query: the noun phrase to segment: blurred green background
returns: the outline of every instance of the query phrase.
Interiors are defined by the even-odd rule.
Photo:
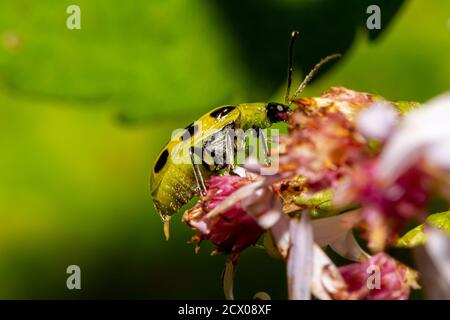
[[[87,0],[11,0],[0,4],[0,298],[160,298],[223,298],[220,279],[224,256],[209,257],[212,247],[205,245],[197,256],[188,241],[193,234],[180,220],[180,214],[173,219],[170,242],[164,240],[161,223],[149,195],[149,175],[153,161],[175,128],[182,127],[216,105],[249,101],[282,100],[285,81],[287,48],[290,31],[296,29],[301,33],[296,49],[296,81],[323,56],[336,52],[345,54],[342,60],[324,69],[303,95],[316,95],[335,84],[380,94],[389,98],[424,101],[450,88],[450,2],[446,0],[424,1],[378,1],[272,0],[258,1],[182,0],[151,1]],[[235,286],[237,298],[251,298],[255,292],[265,290],[275,298],[286,298],[284,263],[268,257],[262,250],[250,249],[241,258]],[[382,30],[369,32],[365,27],[367,5],[374,3],[381,5]],[[82,272],[82,291],[66,289],[66,267],[72,264],[80,265]],[[68,30],[66,9],[72,3],[81,7],[81,30]]]

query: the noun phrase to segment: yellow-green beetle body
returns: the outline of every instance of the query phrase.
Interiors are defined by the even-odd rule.
[[[163,149],[155,162],[151,175],[151,192],[154,203],[163,220],[167,220],[193,197],[198,193],[198,183],[190,156],[185,150],[189,148],[214,150],[216,144],[224,145],[223,129],[241,129],[245,131],[249,129],[266,129],[273,123],[287,120],[287,116],[290,111],[289,107],[279,103],[247,103],[234,106],[223,106],[216,108],[204,115],[181,131],[173,135],[171,140]],[[215,174],[224,167],[211,165],[211,159],[208,163],[202,163],[197,166],[201,176],[206,179]],[[226,146],[225,151],[230,152],[230,146]]]
[[[205,195],[206,187],[203,180],[227,168],[223,162],[217,162],[216,155],[225,153],[228,159],[234,160],[233,151],[242,141],[231,140],[226,130],[242,130],[255,129],[257,134],[263,134],[257,130],[268,128],[274,123],[288,120],[288,115],[291,111],[289,105],[303,90],[320,66],[333,59],[340,57],[339,54],[330,55],[320,61],[308,74],[293,95],[289,96],[292,79],[293,65],[293,54],[294,42],[298,35],[298,31],[292,31],[289,48],[288,65],[288,78],[285,99],[285,104],[271,102],[267,103],[246,103],[233,106],[221,106],[204,115],[180,132],[172,136],[171,141],[163,148],[154,165],[151,175],[151,192],[155,205],[163,220],[167,222],[171,216],[196,195],[198,190]],[[195,162],[197,150],[208,152],[201,153],[211,156],[202,159],[200,163]],[[267,142],[263,145],[267,157],[268,150]],[[184,152],[188,148],[190,152]],[[263,135],[262,140],[266,141]]]

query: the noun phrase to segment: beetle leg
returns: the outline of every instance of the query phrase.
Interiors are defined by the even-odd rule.
[[[269,153],[269,149],[267,141],[267,138],[266,138],[264,133],[263,130],[260,129],[256,132],[258,132],[258,136],[260,137],[262,143],[264,155],[265,159],[264,159],[267,164],[270,164]]]
[[[225,147],[226,158],[228,170],[230,173],[234,168],[234,144],[232,139],[231,132],[227,132],[226,139],[226,149]]]
[[[197,183],[197,185],[200,191],[202,196],[205,196],[206,194],[206,186],[204,180],[197,163],[196,164],[194,156],[196,155],[195,149],[196,148],[192,147],[190,149],[190,156],[194,171],[194,175]]]

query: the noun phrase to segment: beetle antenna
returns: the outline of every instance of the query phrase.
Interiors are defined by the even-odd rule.
[[[288,57],[288,69],[287,82],[287,86],[285,98],[285,102],[286,104],[289,102],[290,90],[292,82],[293,64],[293,55],[295,43],[296,39],[299,34],[299,32],[294,30],[291,34],[291,38],[289,46]]]
[[[336,53],[338,54],[333,54],[326,57],[319,61],[307,75],[299,86],[298,88],[293,95],[289,100],[289,106],[293,100],[296,99],[299,94],[304,90],[306,86],[317,72],[320,68],[321,66],[330,61],[334,59],[340,58],[343,55]]]

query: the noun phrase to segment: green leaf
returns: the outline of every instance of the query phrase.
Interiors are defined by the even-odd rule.
[[[354,41],[358,29],[369,34],[365,24],[367,18],[366,9],[373,1],[251,0],[247,1],[229,0],[176,0],[158,1],[136,0],[130,3],[116,0],[80,0],[75,3],[81,8],[81,30],[66,29],[67,8],[73,1],[23,0],[3,2],[0,14],[0,52],[0,80],[10,91],[35,98],[76,102],[89,108],[97,108],[97,102],[106,102],[119,112],[122,120],[130,121],[168,118],[191,119],[218,105],[239,102],[268,100],[285,83],[287,47],[291,30],[297,29],[301,32],[296,51],[296,66],[304,75],[322,57],[335,52],[345,53]],[[402,4],[402,0],[374,1],[381,7],[382,33]],[[372,38],[377,34],[370,31]]]
[[[409,248],[424,244],[426,240],[426,237],[424,231],[424,224],[418,226],[407,232],[404,236],[399,239],[397,243],[397,247]],[[428,215],[427,222],[431,225],[446,232],[450,237],[450,211],[439,213]]]
[[[395,108],[401,113],[407,113],[419,107],[420,107],[420,103],[412,101],[395,101],[394,104]]]
[[[342,208],[337,208],[332,204],[332,200],[334,193],[333,189],[329,188],[322,191],[317,192],[309,197],[305,197],[302,195],[297,196],[293,199],[298,206],[307,207],[311,209],[311,216],[313,219],[317,219],[340,214],[349,210],[355,209],[359,206],[352,204]]]

